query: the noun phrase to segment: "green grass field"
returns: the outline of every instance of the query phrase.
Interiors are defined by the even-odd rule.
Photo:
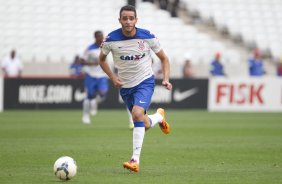
[[[209,183],[220,184],[269,184],[282,183],[282,113],[211,113],[203,111],[184,111],[168,110],[166,114],[171,126],[171,134],[164,136],[157,126],[146,133],[142,151],[140,172],[136,174],[130,173],[122,167],[122,163],[130,158],[132,150],[132,132],[128,128],[128,118],[125,110],[117,111],[99,111],[98,115],[92,119],[92,125],[84,125],[80,122],[81,116],[81,111],[6,111],[0,114],[0,183],[7,184],[7,183],[18,184],[22,183],[33,184],[56,183],[61,182],[53,175],[53,164],[58,157],[65,155],[72,156],[78,163],[78,174],[67,183],[95,184],[114,183],[130,184],[134,183],[151,184],[205,184]]]

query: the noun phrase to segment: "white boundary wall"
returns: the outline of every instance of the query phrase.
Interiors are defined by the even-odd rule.
[[[250,77],[242,78],[218,78],[212,78],[209,80],[209,84],[208,111],[241,111],[275,112],[282,112],[282,78],[274,77],[264,77],[248,78]]]

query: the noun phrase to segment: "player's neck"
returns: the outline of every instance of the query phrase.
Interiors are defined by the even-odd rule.
[[[122,30],[123,35],[127,37],[132,37],[136,34],[137,30],[135,27],[133,30],[129,32],[123,29]]]
[[[95,42],[96,45],[100,47],[102,43],[103,42]]]

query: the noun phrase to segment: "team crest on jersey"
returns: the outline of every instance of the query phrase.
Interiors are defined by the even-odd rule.
[[[145,46],[143,39],[142,41],[138,41],[138,47],[142,52],[144,50]]]

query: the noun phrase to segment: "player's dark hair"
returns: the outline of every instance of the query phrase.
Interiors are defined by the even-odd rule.
[[[94,36],[95,38],[99,35],[97,34],[102,34],[102,31],[98,30],[94,32]]]
[[[123,6],[120,10],[120,18],[121,16],[122,11],[133,11],[135,15],[135,17],[137,17],[136,8],[134,6],[130,5],[127,5]]]

